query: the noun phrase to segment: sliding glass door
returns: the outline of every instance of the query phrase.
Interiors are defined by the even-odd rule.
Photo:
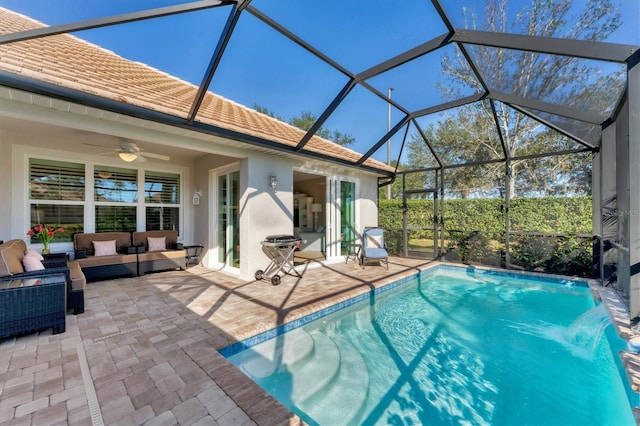
[[[235,171],[218,175],[217,181],[218,195],[218,227],[217,231],[218,251],[218,261],[222,264],[238,268],[240,266],[239,223],[239,181],[240,171]]]
[[[356,203],[355,198],[355,182],[340,181],[340,208],[341,228],[341,255],[346,255],[349,250],[350,246],[356,242],[356,220],[355,207]]]

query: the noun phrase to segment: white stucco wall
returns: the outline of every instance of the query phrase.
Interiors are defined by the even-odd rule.
[[[3,200],[0,203],[0,239],[5,241],[11,239],[12,233],[12,225],[10,221],[11,203],[7,201],[11,199],[11,146],[7,139],[6,135],[0,131],[0,200]]]
[[[247,164],[247,187],[240,199],[241,221],[241,246],[245,249],[242,254],[241,278],[250,279],[258,269],[264,270],[271,259],[263,252],[261,243],[266,236],[282,234],[293,235],[293,217],[292,213],[293,199],[293,171],[291,162],[279,158],[275,156],[260,156],[251,156]],[[277,177],[277,186],[275,190],[271,189],[269,185],[269,178],[272,174]],[[250,232],[242,232],[243,228]]]
[[[358,203],[357,210],[358,217],[359,233],[365,227],[378,225],[378,195],[377,178],[373,176],[365,176],[359,181],[360,185],[356,187]]]

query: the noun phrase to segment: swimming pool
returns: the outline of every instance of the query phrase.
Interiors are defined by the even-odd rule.
[[[406,282],[395,283],[352,305],[340,304],[337,311],[325,316],[323,312],[284,328],[299,327],[261,342],[270,333],[224,349],[220,352],[273,396],[309,423],[323,425],[356,424],[635,424],[623,375],[615,356],[624,343],[611,332],[603,333],[610,319],[603,307],[595,304],[586,283],[510,273],[444,266],[437,266]]]

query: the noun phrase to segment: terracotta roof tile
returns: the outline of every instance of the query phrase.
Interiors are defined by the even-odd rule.
[[[0,45],[0,69],[54,84],[180,117],[186,117],[197,92],[197,86],[141,63],[125,59],[110,51],[68,34],[64,34]],[[305,134],[302,130],[208,91],[203,101],[196,120],[208,124],[290,146],[296,146]],[[361,154],[314,135],[302,150],[355,162],[360,158]],[[40,22],[0,7],[0,33],[10,33],[24,31],[45,26]],[[386,164],[369,158],[364,164],[378,169],[392,171]]]

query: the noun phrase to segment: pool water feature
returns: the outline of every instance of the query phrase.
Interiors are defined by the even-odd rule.
[[[353,424],[470,424],[484,425],[505,424],[635,424],[623,376],[607,338],[600,338],[608,324],[608,316],[602,305],[596,305],[586,284],[572,281],[560,281],[510,273],[441,266],[424,272],[413,280],[319,319],[238,352],[240,345],[223,349],[222,354],[277,399],[310,424],[328,425]]]

